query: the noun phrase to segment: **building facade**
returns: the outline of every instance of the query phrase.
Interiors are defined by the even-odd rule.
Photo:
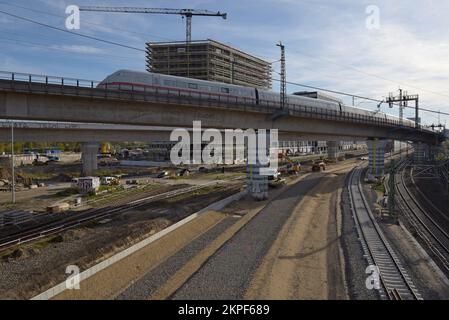
[[[254,56],[213,40],[203,40],[188,43],[184,42],[169,42],[147,43],[146,66],[147,71],[157,73],[191,78],[210,81],[267,89],[271,89],[271,64],[268,62]]]

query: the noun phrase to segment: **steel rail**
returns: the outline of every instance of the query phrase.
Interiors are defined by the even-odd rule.
[[[37,240],[48,236],[53,235],[80,225],[84,223],[104,218],[116,213],[134,209],[152,202],[166,199],[202,189],[211,185],[213,183],[209,183],[197,186],[190,186],[186,188],[176,190],[136,200],[126,204],[113,207],[106,207],[104,208],[87,210],[85,213],[90,213],[87,217],[79,218],[75,218],[71,221],[51,222],[46,225],[40,225],[33,229],[24,231],[13,235],[2,238],[0,238],[0,252],[4,251],[14,246]]]
[[[406,271],[403,267],[397,255],[392,248],[376,221],[372,213],[368,203],[364,195],[360,181],[363,168],[357,167],[351,172],[349,180],[348,189],[351,203],[351,207],[358,232],[360,240],[369,264],[378,267],[380,279],[382,286],[379,290],[380,295],[382,299],[397,300],[397,299],[406,300],[422,300],[422,298]]]
[[[440,225],[431,217],[427,211],[423,208],[407,186],[405,178],[405,169],[408,163],[405,160],[397,169],[401,172],[396,176],[399,176],[399,183],[396,184],[396,189],[400,198],[397,200],[403,215],[412,226],[420,238],[426,243],[429,248],[441,262],[446,271],[449,271],[449,236],[446,231],[442,229]]]

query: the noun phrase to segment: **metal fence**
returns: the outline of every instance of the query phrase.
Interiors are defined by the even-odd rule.
[[[254,98],[225,96],[217,93],[198,93],[176,89],[161,89],[130,85],[97,88],[99,81],[20,73],[0,71],[0,90],[8,90],[22,92],[78,96],[102,99],[108,99],[151,102],[224,108],[242,111],[249,111],[275,114],[281,111],[279,105],[275,105],[272,101],[262,100],[257,104]],[[390,119],[365,115],[356,113],[333,110],[296,104],[286,103],[285,114],[304,118],[348,122],[386,127],[398,129],[397,128],[433,132],[419,125],[417,129],[414,125],[402,122],[398,119]]]

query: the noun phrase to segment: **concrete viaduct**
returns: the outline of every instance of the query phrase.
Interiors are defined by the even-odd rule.
[[[298,140],[311,138],[330,141],[331,149],[334,141],[343,140],[367,139],[368,142],[388,139],[413,142],[428,145],[438,145],[440,137],[437,133],[428,129],[405,126],[398,121],[298,105],[287,105],[284,110],[268,105],[258,105],[243,98],[232,98],[203,95],[198,97],[175,90],[163,92],[149,92],[134,90],[117,90],[96,88],[96,83],[91,81],[9,73],[0,73],[0,141],[10,141],[10,129],[7,121],[12,120],[18,121],[15,126],[15,139],[26,141],[71,141],[88,142],[85,152],[95,152],[91,142],[106,141],[146,141],[167,139],[173,128],[192,128],[193,121],[201,121],[202,128],[231,129],[278,129],[281,139],[293,138]],[[382,148],[383,144],[375,142],[375,148]]]

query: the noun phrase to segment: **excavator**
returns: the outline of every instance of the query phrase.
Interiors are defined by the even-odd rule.
[[[301,170],[301,165],[299,161],[295,161],[291,159],[288,155],[281,154],[279,157],[280,157],[280,162],[283,163],[287,162],[287,164],[285,167],[281,167],[280,170],[281,175],[290,174],[298,174]]]

